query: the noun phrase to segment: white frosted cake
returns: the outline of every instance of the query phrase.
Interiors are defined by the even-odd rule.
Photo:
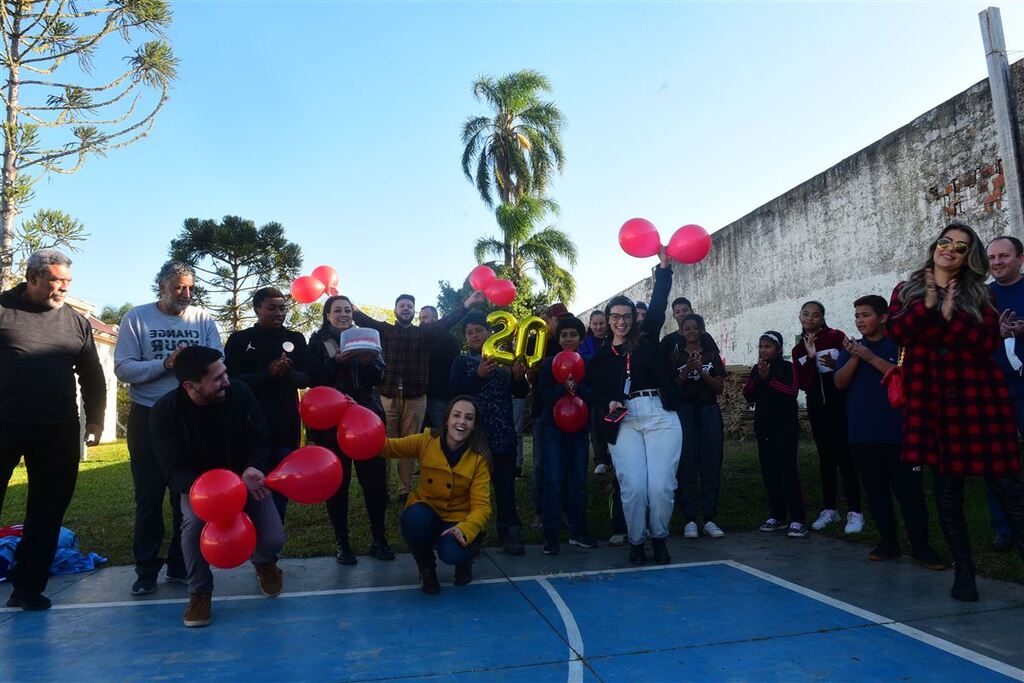
[[[352,327],[346,330],[340,335],[339,349],[341,353],[356,351],[365,351],[382,352],[379,334],[376,330],[369,328]]]

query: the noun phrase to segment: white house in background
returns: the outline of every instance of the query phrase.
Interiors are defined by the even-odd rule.
[[[116,440],[117,428],[117,380],[114,373],[114,351],[118,333],[118,326],[106,324],[92,314],[95,309],[95,305],[68,295],[64,302],[88,319],[91,327],[97,351],[106,382],[106,401],[105,420],[101,442],[111,442]],[[81,392],[79,388],[79,410],[82,424],[83,436],[82,459],[85,460],[84,435],[84,410],[82,406]]]

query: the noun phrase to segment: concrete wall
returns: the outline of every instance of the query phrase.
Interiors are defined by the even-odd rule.
[[[875,292],[888,299],[895,284],[924,260],[926,243],[953,217],[973,226],[985,240],[1004,232],[1008,221],[1002,195],[1003,179],[987,78],[797,187],[714,233],[710,257],[693,267],[676,264],[671,298],[685,295],[703,316],[729,364],[754,362],[759,334],[773,328],[793,343],[800,330],[797,318],[801,303],[815,298],[826,304],[828,324],[854,334],[852,302],[857,297]],[[1024,121],[1024,62],[1011,64],[1011,87],[1016,97],[1018,122]],[[622,291],[635,300],[649,300],[651,283],[649,278]],[[669,314],[665,332],[676,328]]]

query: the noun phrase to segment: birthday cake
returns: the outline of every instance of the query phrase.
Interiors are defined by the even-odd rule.
[[[376,330],[369,328],[362,328],[355,327],[347,329],[340,335],[339,350],[343,353],[357,351],[365,351],[382,352],[379,334]]]

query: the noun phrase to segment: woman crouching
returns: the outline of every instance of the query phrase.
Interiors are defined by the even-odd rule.
[[[481,535],[492,513],[490,490],[491,479],[488,447],[482,429],[477,426],[477,408],[471,396],[459,396],[452,399],[447,408],[442,428],[425,430],[422,434],[387,439],[382,458],[418,458],[420,471],[418,487],[410,494],[400,520],[401,530],[410,551],[418,566],[422,592],[436,595],[440,590],[435,561],[435,550],[442,562],[455,566],[454,585],[467,585],[472,579],[472,562],[480,547]]]

